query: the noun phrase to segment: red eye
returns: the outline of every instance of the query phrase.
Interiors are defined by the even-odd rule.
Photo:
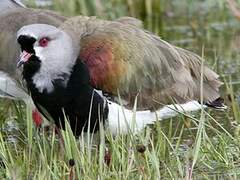
[[[39,41],[39,45],[42,47],[46,47],[48,45],[49,39],[50,38],[45,37],[43,39],[42,37]]]

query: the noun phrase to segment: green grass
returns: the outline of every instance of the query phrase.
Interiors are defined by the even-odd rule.
[[[98,178],[105,179],[156,179],[158,176],[164,179],[175,178],[185,178],[190,177],[211,179],[219,177],[233,179],[239,178],[240,152],[239,138],[233,134],[229,134],[227,130],[212,117],[208,112],[202,111],[201,115],[195,114],[195,116],[189,117],[180,116],[171,120],[166,120],[148,128],[136,135],[127,135],[114,137],[106,130],[105,132],[103,127],[97,135],[96,133],[94,142],[91,134],[86,134],[76,140],[69,127],[61,133],[64,143],[61,143],[61,137],[52,129],[47,131],[42,129],[38,130],[32,126],[32,120],[30,116],[27,116],[26,121],[20,129],[17,137],[15,142],[9,142],[8,137],[12,134],[5,131],[0,134],[0,155],[2,162],[0,168],[0,178],[19,179],[19,177],[39,179],[71,179],[72,174],[80,179],[94,179]],[[109,164],[105,161],[106,148],[110,153],[111,159]],[[69,164],[69,160],[74,160],[75,164],[72,168]],[[32,113],[28,110],[27,114]]]
[[[211,0],[200,1],[184,0],[144,0],[114,0],[110,1],[104,0],[56,0],[51,8],[69,16],[80,14],[89,15],[96,15],[102,18],[113,19],[126,15],[137,17],[144,21],[144,27],[160,35],[165,39],[176,45],[189,49],[199,54],[203,52],[206,60],[204,63],[208,64],[219,73],[224,84],[222,94],[225,98],[229,108],[223,112],[214,111],[210,109],[186,116],[180,115],[175,118],[162,121],[148,127],[137,135],[132,134],[114,137],[106,130],[101,127],[101,131],[96,135],[86,134],[78,139],[74,138],[69,128],[61,133],[62,139],[51,127],[49,131],[43,129],[37,130],[33,125],[30,111],[19,102],[15,102],[8,100],[0,100],[0,120],[1,124],[0,141],[0,179],[76,179],[123,179],[205,179],[240,179],[240,173],[240,110],[238,98],[240,94],[239,87],[240,68],[239,63],[240,56],[238,42],[240,26],[238,21],[229,12],[224,0],[215,1]],[[111,156],[110,164],[106,160],[107,148]],[[73,160],[75,163],[73,167],[68,162]],[[64,139],[64,145],[60,142]]]

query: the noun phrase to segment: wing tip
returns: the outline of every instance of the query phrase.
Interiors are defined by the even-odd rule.
[[[219,97],[213,101],[205,103],[206,106],[219,110],[226,110],[228,108],[224,103],[224,99],[220,97]]]

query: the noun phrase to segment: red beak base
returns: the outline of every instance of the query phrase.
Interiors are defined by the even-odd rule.
[[[24,63],[28,61],[33,54],[29,53],[25,51],[24,51],[20,54],[20,58],[17,64],[17,68],[21,67]]]

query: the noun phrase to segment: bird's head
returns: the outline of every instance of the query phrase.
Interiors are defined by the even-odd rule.
[[[73,66],[77,58],[76,46],[74,46],[71,38],[68,34],[61,30],[53,26],[44,24],[33,24],[22,27],[17,33],[17,40],[21,48],[21,52],[17,67],[23,66],[23,77],[26,79],[32,79],[36,86],[40,91],[46,90],[51,91],[53,87],[52,83],[54,79],[61,79],[66,77],[70,75]]]

